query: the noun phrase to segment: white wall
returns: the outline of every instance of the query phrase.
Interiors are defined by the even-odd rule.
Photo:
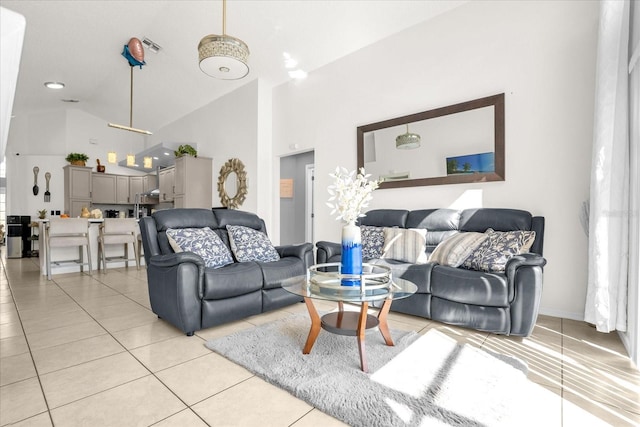
[[[197,143],[198,155],[202,157],[209,157],[213,159],[213,190],[212,199],[214,207],[221,206],[217,188],[218,172],[227,160],[238,157],[244,164],[247,172],[248,190],[247,198],[239,209],[257,213],[258,199],[258,175],[257,171],[258,157],[258,80],[254,80],[231,93],[183,117],[156,131],[150,138],[152,145],[164,142]]]
[[[466,205],[456,200],[470,193],[473,205],[524,209],[546,217],[545,256],[549,261],[545,269],[541,313],[581,320],[585,297],[587,265],[586,250],[587,240],[578,220],[581,203],[588,198],[594,91],[594,72],[598,3],[590,1],[518,2],[472,2],[357,52],[311,73],[305,81],[288,83],[275,89],[273,96],[273,141],[275,157],[290,154],[290,145],[297,144],[297,150],[315,150],[316,178],[316,239],[338,241],[340,224],[328,215],[326,187],[331,183],[328,174],[339,164],[353,170],[356,166],[356,126],[504,92],[506,99],[506,182],[437,186],[375,191],[371,208],[398,208],[415,209]],[[274,201],[274,217],[279,215]],[[279,178],[275,167],[274,182]]]

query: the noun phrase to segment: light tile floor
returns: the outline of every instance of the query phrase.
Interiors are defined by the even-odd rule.
[[[117,269],[89,276],[78,273],[55,275],[51,283],[41,276],[35,260],[0,258],[0,425],[41,426],[250,426],[338,426],[342,423],[264,381],[204,347],[204,341],[307,310],[303,304],[198,332],[189,338],[150,312],[145,269]],[[412,316],[390,313],[390,326],[395,329],[413,330],[423,333],[435,328],[462,342],[519,357],[529,362],[529,380],[546,395],[543,401],[531,401],[547,414],[548,426],[640,426],[640,373],[629,360],[617,335],[598,333],[584,322],[541,316],[531,337],[525,339],[500,336],[457,328]],[[331,310],[335,305],[324,302],[318,309]]]

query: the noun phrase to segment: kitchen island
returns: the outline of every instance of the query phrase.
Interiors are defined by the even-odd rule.
[[[52,276],[63,273],[80,272],[80,266],[68,265],[60,266],[56,267],[53,263],[57,260],[66,260],[78,258],[78,251],[77,247],[70,247],[68,248],[55,248],[55,252],[52,259]],[[91,256],[91,265],[93,271],[97,271],[98,265],[98,243],[99,227],[105,220],[101,218],[99,219],[89,218],[89,241]],[[40,271],[42,275],[46,276],[46,263],[48,254],[46,248],[47,246],[45,229],[50,219],[42,219],[38,221],[38,226],[40,238],[39,251],[39,261]],[[109,245],[105,248],[107,257],[121,254],[123,250],[122,246],[118,245]],[[107,264],[108,268],[120,268],[125,266],[125,261],[120,262],[112,262]],[[84,271],[88,273],[88,269],[85,265]],[[144,263],[143,256],[139,262]],[[129,250],[133,251],[133,247]],[[135,269],[135,263],[133,265]],[[133,254],[133,252],[128,253]]]

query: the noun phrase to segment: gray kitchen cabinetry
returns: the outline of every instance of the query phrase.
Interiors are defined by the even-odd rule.
[[[64,173],[64,186],[65,190],[64,197],[64,212],[71,217],[78,217],[81,213],[82,207],[90,208],[92,199],[92,168],[79,166],[68,165],[63,167]]]
[[[211,208],[212,204],[212,158],[184,156],[175,159],[175,169],[174,184],[175,188],[174,201],[174,207],[179,208]]]
[[[116,190],[117,186],[116,175],[101,173],[92,173],[92,202],[99,204],[116,204]]]
[[[140,176],[129,176],[129,182],[128,203],[135,203],[136,194],[139,194],[145,191],[144,188],[144,178],[146,177]],[[142,202],[141,200],[138,202]]]
[[[123,175],[116,175],[116,204],[122,204],[133,203],[133,199],[129,199],[130,189],[130,177]]]
[[[159,192],[160,190],[159,199],[160,202],[171,202],[174,200],[175,188],[175,167],[169,167],[159,171]]]

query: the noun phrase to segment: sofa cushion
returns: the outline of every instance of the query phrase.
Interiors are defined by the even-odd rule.
[[[467,258],[482,242],[488,238],[488,235],[484,233],[469,232],[455,234],[449,237],[440,243],[431,254],[429,258],[429,262],[455,267],[459,267]]]
[[[230,245],[236,259],[239,262],[253,261],[266,262],[278,261],[280,258],[276,250],[267,236],[263,233],[252,228],[236,225],[227,225],[226,227],[229,234]]]
[[[415,284],[418,288],[416,293],[422,294],[426,294],[430,293],[430,279],[432,268],[436,265],[431,263],[421,264],[408,263],[390,259],[374,259],[369,261],[370,264],[385,266],[391,269],[392,278],[400,278],[410,281]]]
[[[361,231],[362,247],[362,255],[363,259],[374,259],[382,257],[384,245],[384,227],[377,227],[362,225],[360,227]]]
[[[507,277],[503,274],[495,273],[489,273],[445,266],[435,265],[431,273],[431,292],[433,296],[455,302],[480,306],[507,307],[513,298],[510,294]]]
[[[240,263],[233,263],[218,269],[206,268],[204,274],[204,282],[203,299],[207,300],[222,299],[243,295],[260,290],[263,283],[262,273],[258,264],[254,262],[242,262]]]
[[[410,263],[423,264],[427,262],[427,256],[425,251],[426,247],[426,229],[412,229],[390,228],[384,228],[385,245],[384,245],[382,258],[387,258]]]
[[[519,231],[497,232],[492,229],[488,229],[485,234],[488,236],[479,246],[475,248],[462,264],[462,267],[467,269],[490,272],[504,272],[507,262],[515,255],[522,253],[527,252],[535,239],[535,231]]]
[[[284,280],[298,276],[302,276],[306,274],[306,269],[302,259],[295,257],[283,257],[277,261],[265,263],[257,262],[262,272],[263,280],[263,288],[268,289],[279,288]]]
[[[229,250],[215,233],[207,226],[202,228],[184,228],[174,229],[170,228],[166,230],[167,239],[175,252],[192,252],[202,257],[206,267],[218,268],[234,262]]]

